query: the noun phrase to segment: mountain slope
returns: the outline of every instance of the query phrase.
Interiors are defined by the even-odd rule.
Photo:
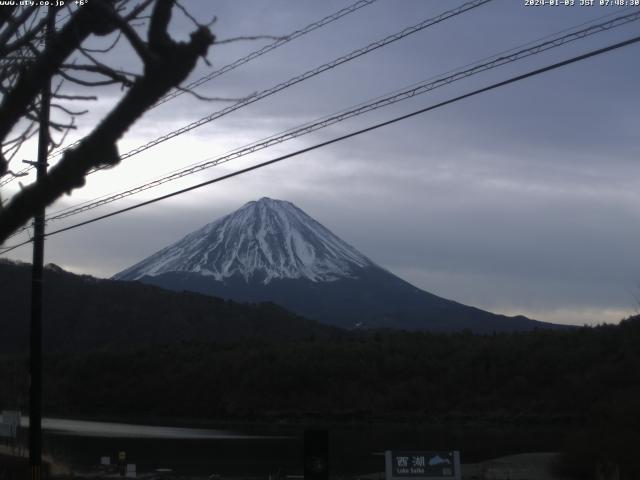
[[[114,276],[115,279],[140,281],[179,291],[188,290],[240,301],[272,301],[306,317],[345,328],[366,327],[384,327],[421,330],[452,331],[468,329],[481,333],[497,331],[522,331],[551,325],[521,317],[509,317],[498,315],[442,298],[419,289],[382,268],[289,202],[263,198],[258,201],[250,202],[231,214],[209,224]]]
[[[119,350],[147,346],[196,341],[224,343],[253,338],[270,340],[299,339],[311,337],[324,338],[342,334],[338,330],[297,316],[273,304],[246,305],[189,292],[174,292],[143,284],[99,279],[71,274],[57,267],[45,268],[44,309],[43,329],[45,350],[51,352],[75,352],[99,349]],[[30,265],[0,260],[0,291],[5,300],[0,318],[0,353],[28,351]]]
[[[115,275],[113,279],[136,280],[148,276],[154,277],[171,272],[194,273],[220,281],[235,277],[241,277],[247,281],[257,281],[267,284],[276,279],[307,279],[317,283],[351,277],[358,269],[374,265],[371,261],[291,203],[264,198],[259,201],[249,203],[238,210],[188,235],[181,240],[161,250],[135,265]]]

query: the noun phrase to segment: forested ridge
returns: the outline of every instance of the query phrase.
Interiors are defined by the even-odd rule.
[[[171,421],[188,417],[196,422],[211,421],[322,423],[455,424],[493,427],[546,424],[559,425],[567,437],[568,465],[591,468],[598,458],[617,461],[640,476],[634,448],[640,440],[640,315],[615,325],[479,335],[470,332],[436,333],[383,330],[344,331],[305,320],[273,305],[243,305],[191,293],[165,292],[155,287],[79,277],[51,268],[47,272],[51,293],[61,305],[54,330],[49,316],[50,345],[44,364],[44,414],[51,416]],[[5,264],[0,270],[0,285],[9,301],[0,324],[3,328],[0,353],[0,408],[28,410],[28,378],[25,325],[10,322],[10,314],[26,318],[24,300],[28,271],[25,266]],[[125,313],[112,324],[114,309]]]
[[[312,334],[320,337],[342,335],[342,330],[302,318],[272,303],[244,304],[190,292],[177,292],[135,282],[114,281],[69,273],[54,265],[48,265],[45,269],[43,336],[44,351],[49,353],[84,352],[99,350],[118,351],[194,340],[223,343],[251,337],[274,340],[302,338]],[[0,353],[18,353],[27,351],[29,343],[29,321],[31,269],[29,265],[0,260],[0,289],[3,308],[0,318]]]
[[[226,343],[191,342],[123,351],[105,350],[88,353],[46,355],[45,360],[44,406],[46,415],[72,417],[173,420],[261,422],[281,421],[308,424],[448,424],[494,427],[522,425],[523,433],[532,425],[560,426],[566,453],[562,467],[577,475],[592,472],[596,461],[617,461],[633,479],[640,471],[635,448],[640,442],[640,317],[633,317],[616,325],[493,335],[455,334],[387,331],[350,333],[332,338],[311,336],[296,340],[242,340]],[[28,379],[25,355],[4,355],[0,357],[0,376],[4,383],[0,393],[0,407],[26,409]]]
[[[401,416],[432,418],[489,419],[575,421],[601,411],[613,415],[640,397],[640,318],[634,317],[614,326],[480,336],[468,333],[448,334],[385,331],[356,333],[329,339],[310,336],[303,340],[275,341],[246,340],[222,344],[192,342],[120,352],[102,351],[92,353],[48,355],[45,367],[45,408],[50,415],[110,414],[174,416],[186,411],[196,417],[323,417],[348,416],[367,419]],[[3,356],[0,377],[18,379],[24,366],[24,356]],[[14,403],[18,381],[13,389],[2,389],[0,401],[3,405]]]
[[[383,419],[404,416],[429,419],[452,418],[571,421],[593,415],[597,409],[614,412],[640,397],[640,316],[624,320],[618,325],[486,335],[392,331],[343,331],[303,319],[272,305],[244,305],[190,293],[166,292],[155,287],[81,277],[53,268],[47,270],[50,302],[57,302],[55,317],[45,318],[50,345],[45,366],[45,408],[50,415],[105,414],[174,416],[184,412],[203,418],[298,417]],[[0,283],[8,301],[2,321],[0,372],[4,385],[0,392],[1,406],[19,406],[25,393],[26,322],[11,321],[12,315],[27,319],[25,301],[29,272],[27,265],[5,264],[0,269]]]

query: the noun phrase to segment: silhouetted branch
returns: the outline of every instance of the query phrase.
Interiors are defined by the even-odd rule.
[[[73,76],[66,72],[61,71],[57,73],[68,81],[82,86],[89,87],[105,86],[110,85],[121,83],[121,81],[113,79],[107,80],[89,80],[81,79],[77,77]]]
[[[153,61],[152,54],[143,40],[139,37],[137,33],[128,22],[119,15],[115,9],[107,7],[103,8],[103,12],[118,28],[127,39],[138,55],[145,63]]]
[[[67,109],[66,107],[60,106],[62,105],[52,103],[50,108],[54,108],[58,109],[71,116],[79,116],[88,113],[88,110],[83,110],[79,111]]]
[[[99,98],[97,96],[93,96],[73,95],[69,95],[59,94],[57,93],[52,95],[52,98],[55,98],[67,100],[74,100],[91,101],[95,101]]]
[[[238,98],[216,97],[209,97],[199,94],[191,89],[185,88],[177,85],[176,89],[184,92],[191,95],[199,100],[211,102],[236,102],[244,100],[246,98]]]
[[[83,47],[83,51],[93,53],[106,53],[114,49],[122,37],[123,36],[121,31],[118,31],[116,37],[113,42],[106,47],[102,49],[96,48],[91,48]]]
[[[109,83],[121,83],[125,86],[130,87],[135,79],[139,76],[130,72],[121,71],[113,69],[102,64],[98,63],[99,64],[87,65],[67,64],[63,64],[63,68],[66,70],[83,71],[102,75],[113,81]],[[71,76],[66,72],[64,72],[69,80]],[[129,80],[128,76],[134,77]]]
[[[43,179],[24,188],[0,212],[0,244],[18,228],[26,223],[37,208],[51,204],[59,197],[83,185],[88,172],[95,168],[114,166],[120,161],[116,143],[147,109],[153,105],[171,89],[178,86],[194,68],[198,59],[205,55],[215,39],[207,27],[200,27],[192,33],[189,42],[174,42],[167,32],[174,0],[155,0],[148,31],[148,48],[151,53],[144,58],[144,73],[135,79],[126,94],[89,135],[74,148],[66,150],[60,160]],[[72,65],[63,63],[71,52],[79,49],[83,40],[93,31],[103,35],[113,23],[120,29],[118,20],[112,16],[105,15],[105,2],[111,8],[118,3],[95,0],[91,5],[101,4],[89,9],[78,9],[71,20],[72,26],[67,25],[56,37],[57,44],[64,52],[54,51],[48,46],[30,69],[16,83],[23,95],[17,96],[12,89],[0,105],[0,139],[4,138],[13,125],[25,114],[38,92],[37,86],[42,85],[42,81],[36,82],[36,86],[27,85],[23,77],[34,80],[33,75],[36,71],[52,76],[58,74],[77,82],[84,81],[73,77],[61,70]],[[97,23],[102,18],[106,25],[94,24],[90,27],[78,21],[78,16],[82,13],[87,16],[84,21]],[[87,66],[75,65],[75,71],[80,71]],[[61,45],[61,38],[67,39],[68,45]],[[63,125],[67,128],[75,128],[75,125]],[[52,122],[50,126],[55,129],[56,123]]]
[[[215,43],[216,45],[220,44],[224,44],[242,41],[268,40],[282,40],[286,38],[286,36],[281,36],[259,35],[256,36],[243,36],[228,38],[230,39],[216,40]]]

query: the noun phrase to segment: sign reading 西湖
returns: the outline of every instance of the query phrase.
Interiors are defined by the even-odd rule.
[[[455,451],[385,451],[386,476],[386,480],[438,480],[443,479],[460,480],[461,476],[460,467],[460,459],[459,452]]]

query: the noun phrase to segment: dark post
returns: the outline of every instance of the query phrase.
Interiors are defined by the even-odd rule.
[[[328,430],[305,430],[304,435],[304,480],[329,480],[329,437]]]
[[[31,330],[30,341],[30,360],[29,459],[31,471],[31,480],[41,480],[42,434],[41,428],[42,410],[42,290],[44,257],[45,211],[43,206],[34,217],[34,234],[30,326]],[[47,158],[49,143],[49,125],[51,90],[51,83],[50,79],[45,84],[41,93],[39,120],[38,157],[36,163],[38,183],[47,175]],[[49,43],[49,38],[54,32],[55,11],[53,7],[49,7],[45,42]]]

